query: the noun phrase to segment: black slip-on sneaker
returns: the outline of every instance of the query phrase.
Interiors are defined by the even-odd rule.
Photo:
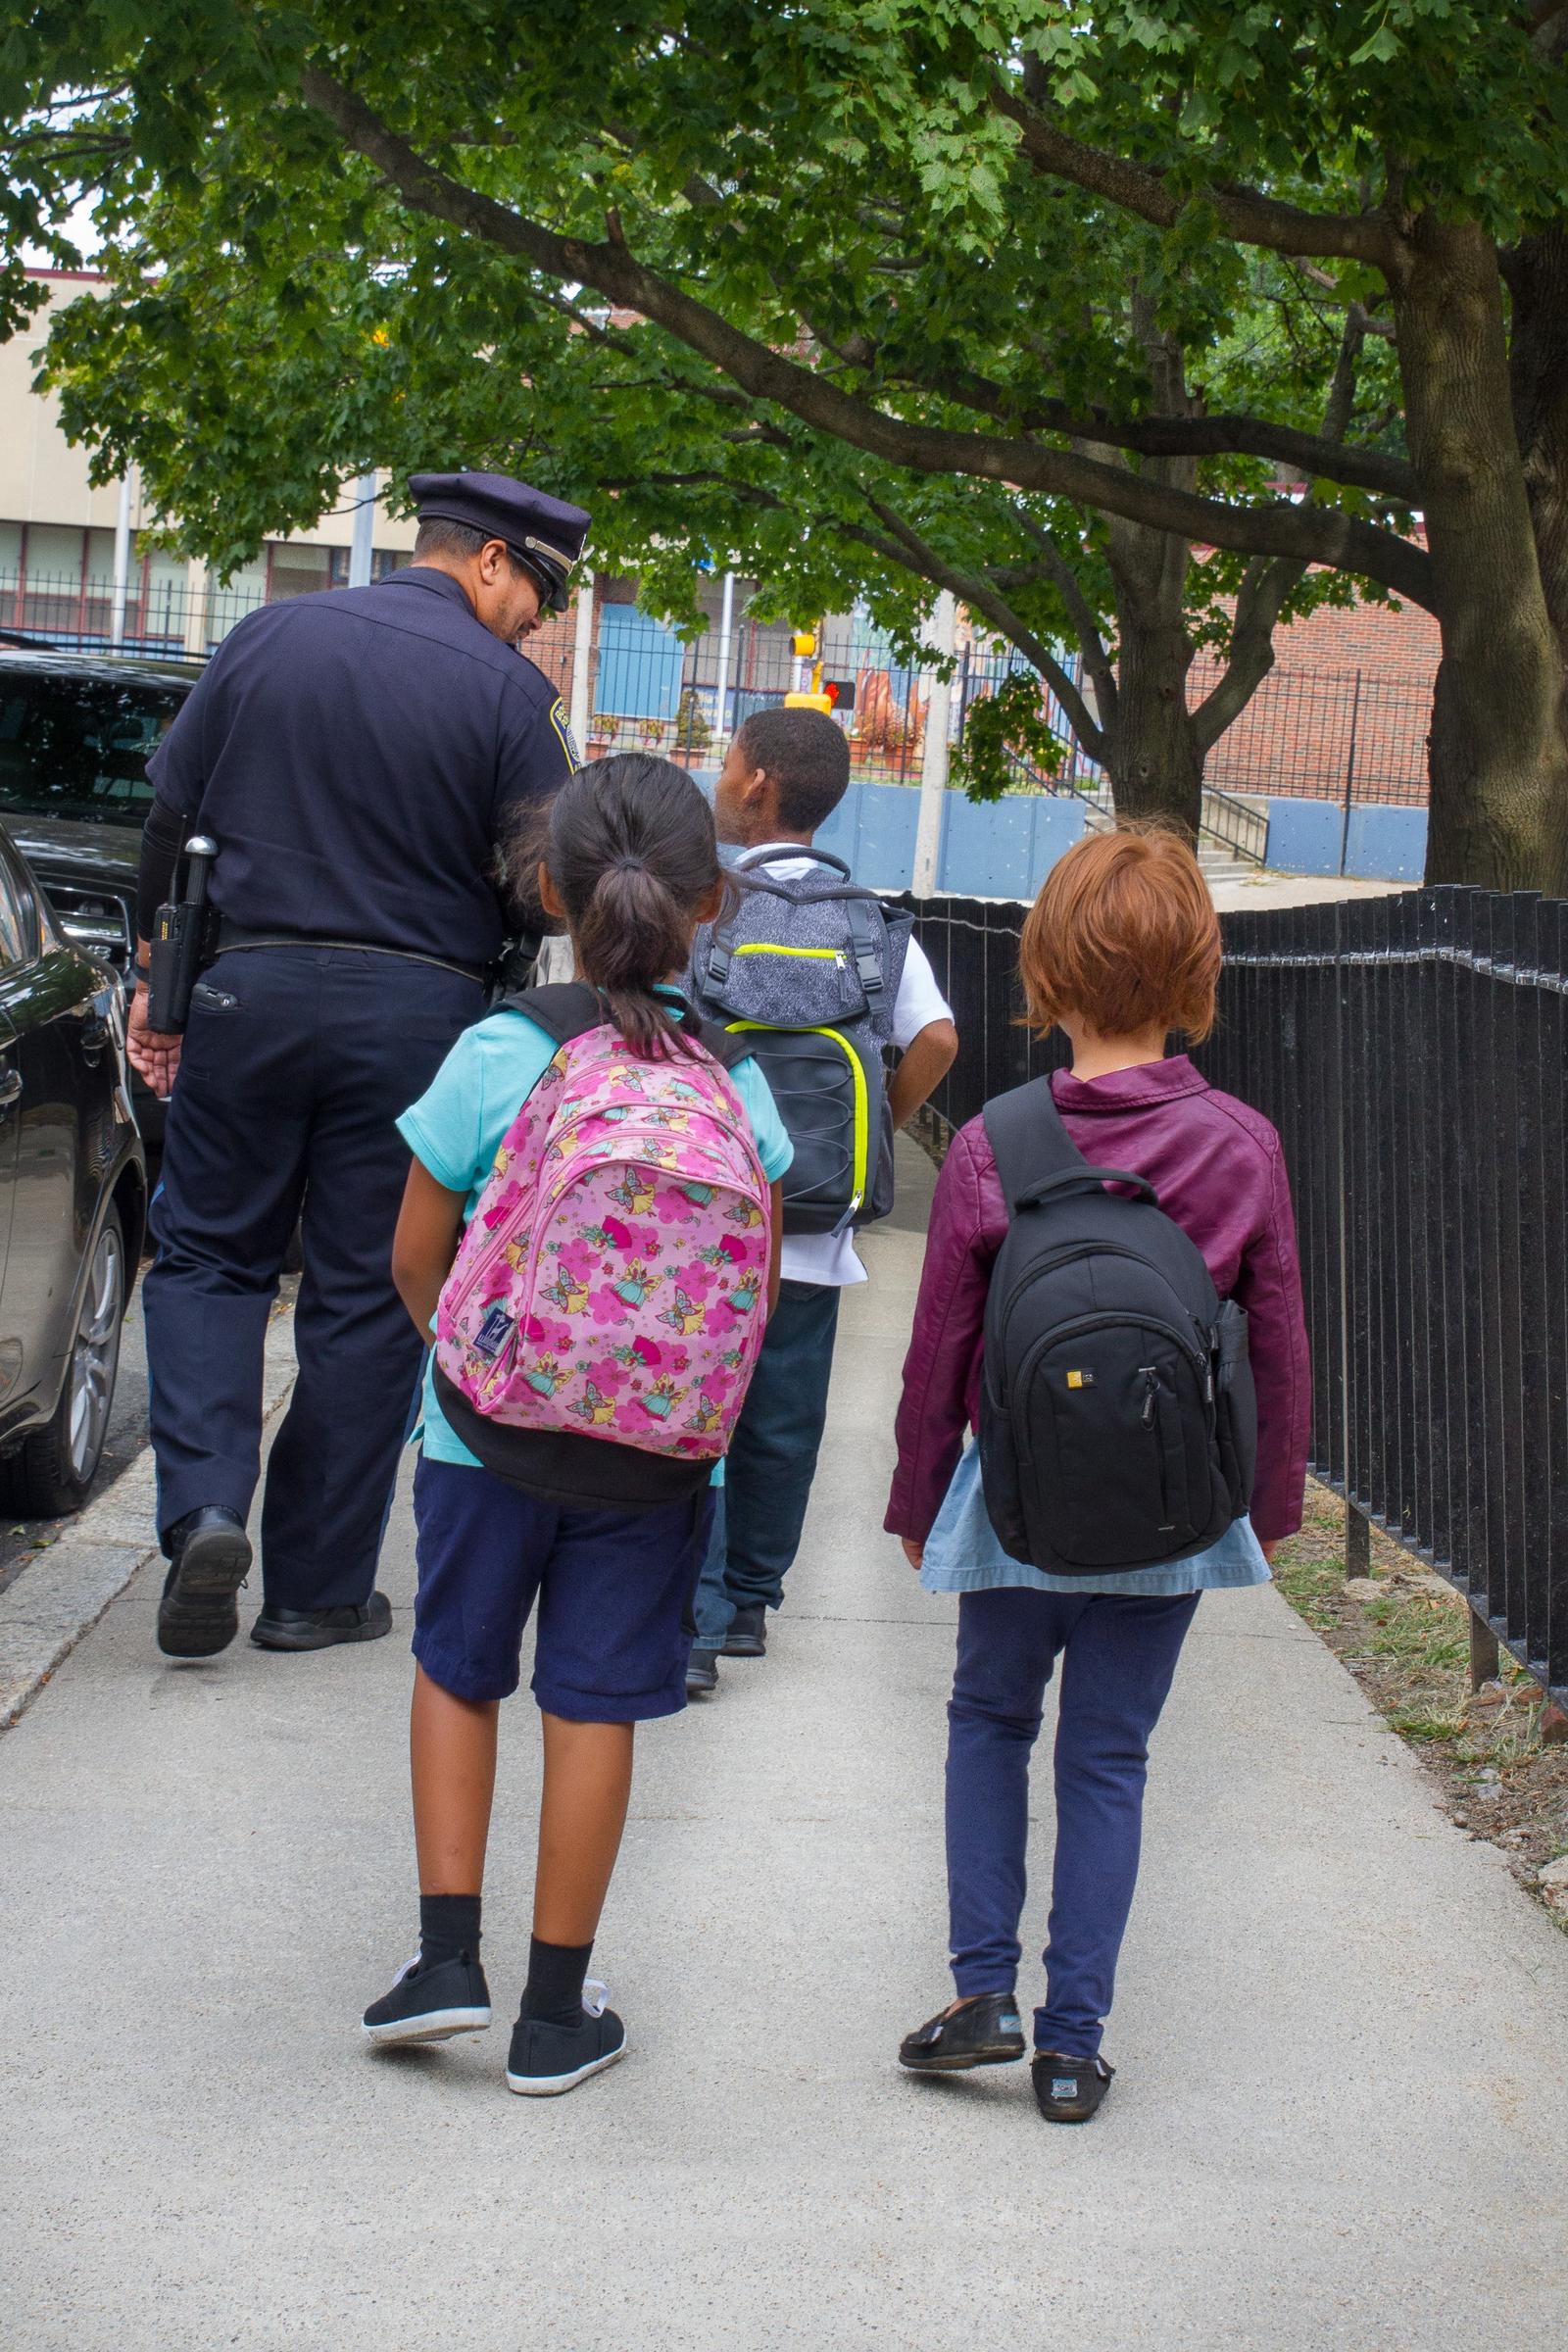
[[[1035,2053],[1030,2071],[1041,2115],[1047,2120],[1068,2125],[1090,2121],[1102,2103],[1115,2071],[1101,2057],[1088,2058],[1042,2051]]]
[[[766,1606],[760,1603],[737,1608],[719,1654],[729,1657],[760,1657],[766,1655]]]
[[[376,1591],[367,1604],[304,1611],[266,1604],[253,1626],[250,1639],[255,1645],[277,1651],[310,1651],[343,1643],[373,1641],[391,1633],[392,1607],[386,1595]]]
[[[424,1967],[417,1955],[403,1968],[390,1990],[365,2011],[361,2027],[367,2038],[375,2046],[392,2047],[443,2040],[462,2034],[487,2030],[493,2018],[486,1979],[477,1960],[465,1953]]]
[[[523,2096],[553,2096],[563,2094],[617,2062],[626,2052],[626,2038],[623,2021],[606,2005],[609,1993],[604,1985],[591,1981],[584,1985],[582,2022],[572,2028],[519,2016],[513,2032],[507,2074],[508,2088]]]
[[[695,1647],[690,1652],[686,1673],[686,1690],[688,1697],[708,1695],[716,1691],[718,1682],[717,1665],[718,1652],[714,1649]]]
[[[172,1563],[158,1609],[157,1640],[160,1649],[170,1657],[189,1658],[213,1656],[228,1646],[238,1631],[237,1592],[249,1574],[253,1552],[242,1522],[234,1512],[222,1506],[205,1506],[190,1513],[168,1532]]]
[[[906,2037],[900,2048],[899,2063],[905,2070],[924,2074],[947,2074],[1022,2059],[1026,2047],[1015,1993],[981,1995],[954,2011],[937,2015]]]

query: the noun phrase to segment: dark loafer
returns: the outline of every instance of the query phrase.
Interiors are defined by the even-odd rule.
[[[236,1593],[248,1575],[252,1560],[251,1546],[240,1518],[222,1506],[205,1506],[190,1513],[170,1530],[167,1539],[172,1561],[158,1612],[157,1639],[160,1649],[171,1657],[191,1658],[215,1655],[226,1647],[239,1630]]]
[[[735,1608],[730,1628],[721,1648],[720,1654],[729,1657],[760,1657],[766,1654],[766,1604],[756,1604]]]
[[[1026,2049],[1015,1993],[980,1995],[955,2011],[934,2017],[905,2038],[898,2059],[904,2070],[924,2074],[944,2074],[1020,2060]]]
[[[1102,2057],[1088,2058],[1040,2051],[1032,2058],[1032,2079],[1040,2112],[1046,2120],[1066,2124],[1083,2123],[1092,2119],[1102,2102],[1115,2071]]]
[[[375,1592],[367,1604],[303,1611],[266,1605],[251,1630],[252,1643],[271,1650],[294,1651],[315,1650],[341,1643],[372,1641],[390,1633],[392,1624],[391,1605],[385,1594]]]

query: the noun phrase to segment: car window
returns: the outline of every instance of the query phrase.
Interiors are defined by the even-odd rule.
[[[0,969],[7,970],[32,959],[38,951],[29,903],[23,893],[19,877],[14,874],[8,859],[0,857]]]
[[[141,682],[67,677],[0,671],[0,811],[140,826],[154,794],[145,772],[147,760],[176,714],[182,697],[178,690]]]

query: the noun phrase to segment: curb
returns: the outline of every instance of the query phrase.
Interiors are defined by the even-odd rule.
[[[37,1555],[0,1595],[0,1731],[13,1726],[63,1662],[148,1562],[162,1557],[156,1536],[156,1471],[150,1443],[137,1454],[107,1492],[68,1524],[68,1532]],[[292,1305],[275,1308],[269,1325],[263,1376],[263,1431],[286,1402],[295,1375]]]

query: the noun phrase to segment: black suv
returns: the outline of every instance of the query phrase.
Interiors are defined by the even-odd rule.
[[[0,646],[0,818],[41,883],[64,935],[89,956],[109,963],[127,985],[135,939],[135,899],[141,829],[152,795],[145,764],[202,671],[200,663],[24,648]],[[162,1138],[164,1107],[139,1080],[134,1081],[135,1109],[144,1136],[155,1149]]]

